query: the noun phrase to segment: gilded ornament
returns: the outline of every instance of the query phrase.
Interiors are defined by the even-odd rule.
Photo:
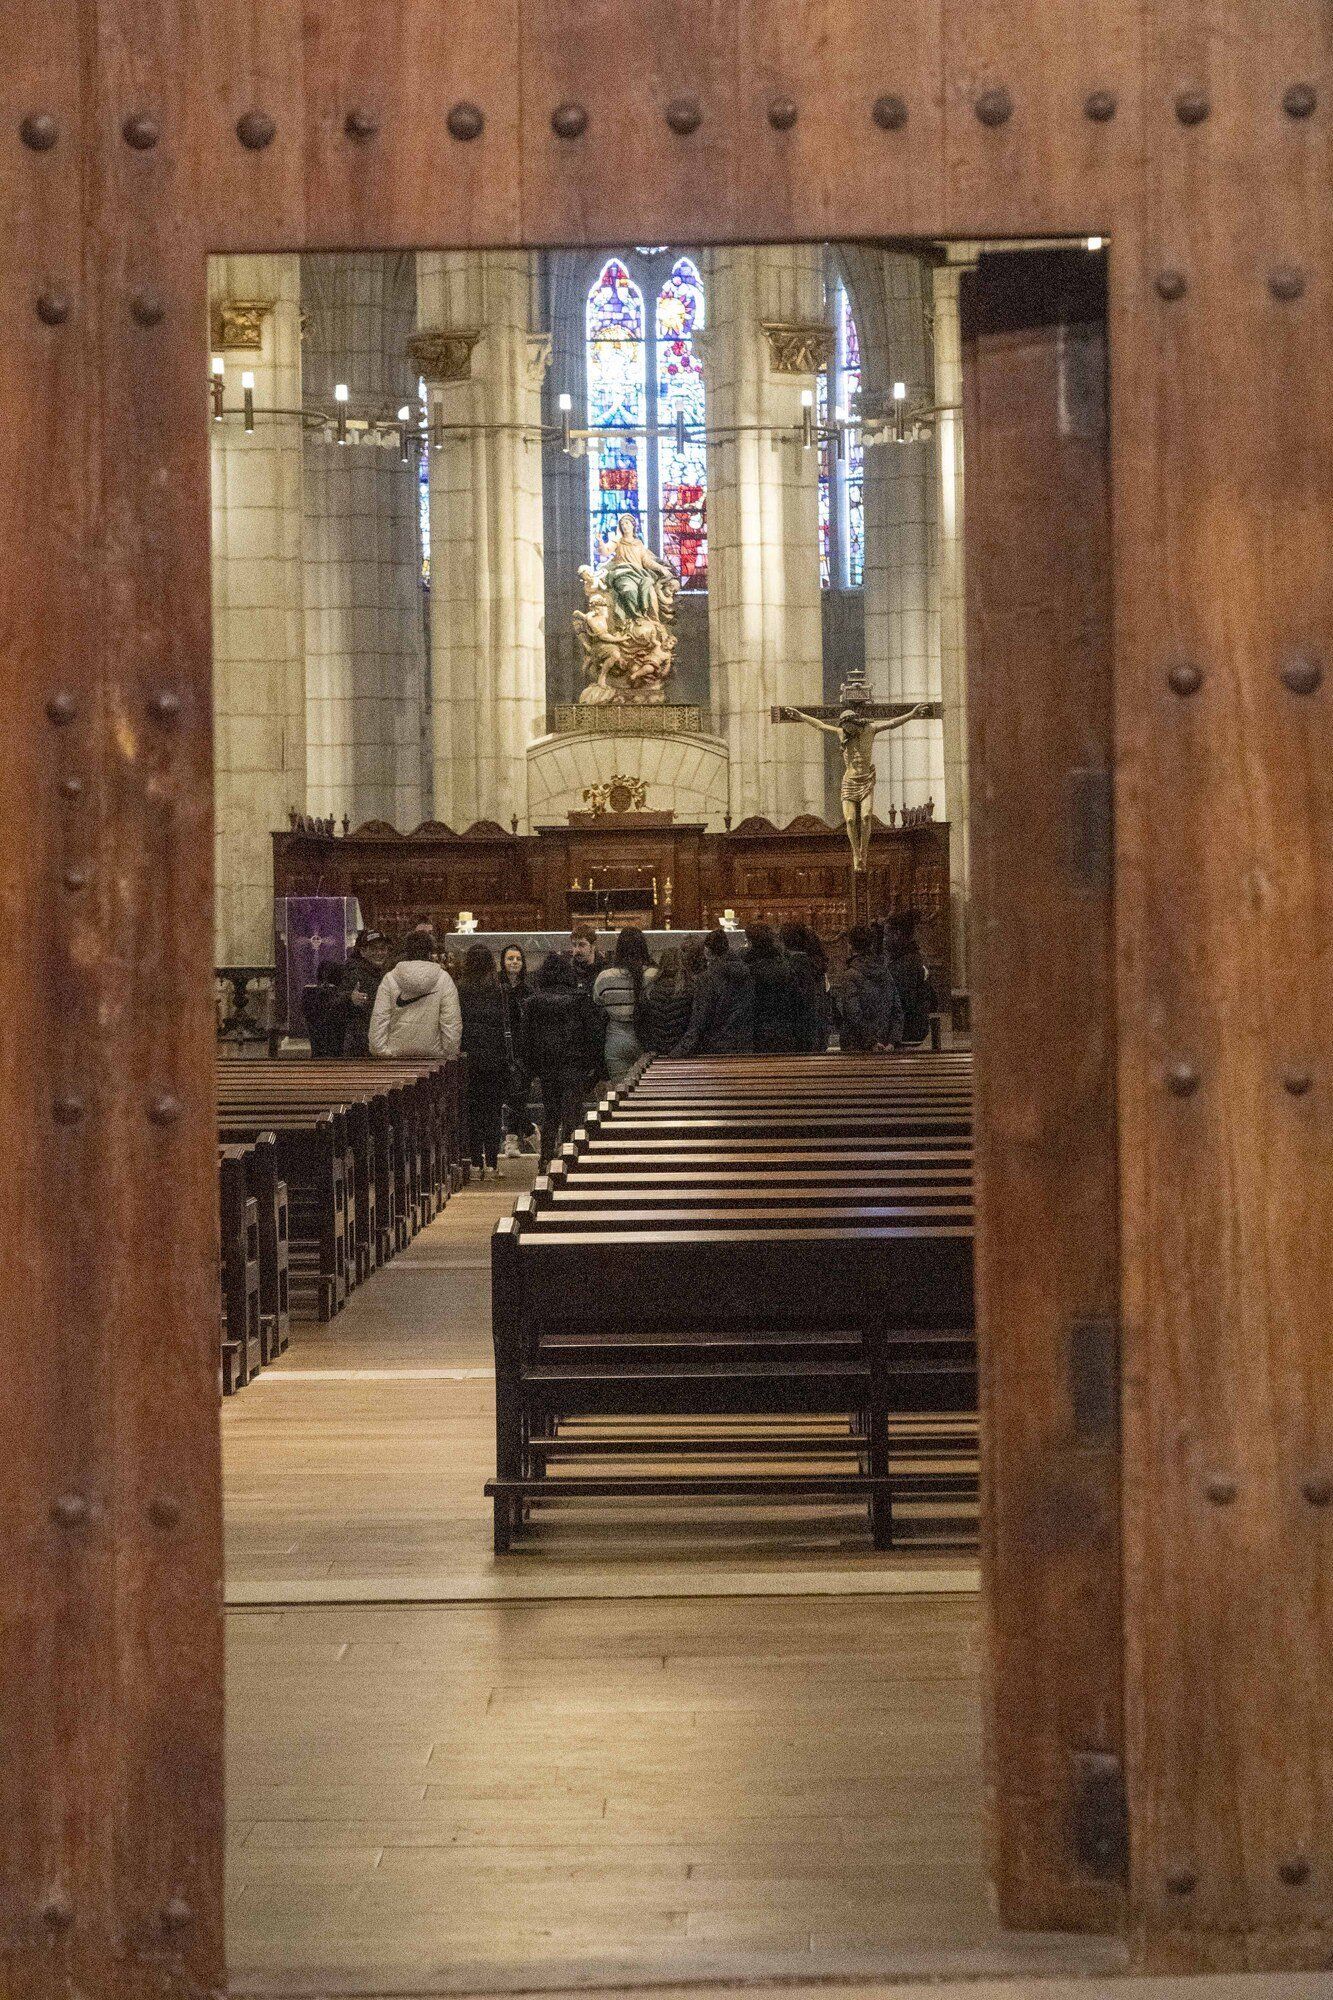
[[[762,330],[768,342],[773,373],[780,375],[817,375],[829,367],[834,354],[836,339],[834,327],[821,323],[793,323],[763,322]]]

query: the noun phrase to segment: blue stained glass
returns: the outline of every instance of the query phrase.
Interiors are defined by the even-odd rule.
[[[844,483],[846,534],[846,573],[849,586],[856,589],[862,585],[864,573],[864,448],[859,428],[849,435],[846,448]],[[840,293],[841,306],[839,336],[842,414],[849,419],[860,415],[862,379],[859,337],[848,294],[844,286]]]
[[[645,429],[647,417],[645,322],[643,297],[623,262],[611,257],[588,294],[585,318],[588,378],[588,427],[623,426],[636,432]],[[591,539],[594,561],[600,556],[600,545],[614,537],[620,515],[633,514],[643,533],[643,499],[640,465],[643,440],[639,435],[604,439],[589,446]]]
[[[418,393],[422,439],[418,453],[418,496],[420,539],[421,581],[424,589],[430,589],[431,521],[430,494],[430,456],[427,441],[429,433],[429,401],[426,381],[422,377],[418,383]]]
[[[658,477],[662,555],[680,577],[684,588],[703,589],[707,583],[705,393],[702,359],[695,349],[694,336],[705,323],[704,293],[700,274],[691,260],[679,258],[658,295],[654,314],[657,381]]]
[[[832,444],[827,438],[821,437],[819,448],[819,495],[818,522],[821,586],[828,589],[832,582],[832,496],[833,474]],[[816,416],[821,432],[827,424],[829,413],[829,380],[827,370],[822,370],[818,376],[816,395]]]
[[[832,440],[820,443],[819,518],[821,582],[827,589],[836,579],[844,588],[860,588],[864,577],[864,448],[859,428],[843,432],[843,453],[839,458]],[[836,292],[835,317],[835,347],[832,369],[821,372],[816,389],[819,423],[855,420],[860,414],[862,375],[859,337],[847,288],[839,281]]]

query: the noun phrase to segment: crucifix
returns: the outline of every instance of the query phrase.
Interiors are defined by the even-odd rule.
[[[840,686],[838,706],[772,707],[772,722],[803,722],[839,739],[844,764],[841,791],[843,817],[851,849],[854,877],[866,874],[873,821],[873,805],[876,776],[873,758],[874,737],[922,716],[938,717],[942,711],[940,702],[880,703],[873,701],[863,675],[852,675]]]

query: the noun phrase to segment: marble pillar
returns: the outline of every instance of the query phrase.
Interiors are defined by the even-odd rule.
[[[799,814],[825,812],[824,739],[815,731],[796,724],[772,725],[771,706],[822,703],[822,635],[818,527],[818,451],[801,446],[802,392],[815,393],[818,359],[801,366],[793,345],[765,332],[765,326],[806,329],[827,324],[823,296],[823,255],[817,246],[721,248],[708,256],[709,326],[704,339],[709,431],[709,614],[712,687],[729,753],[732,821],[760,813],[782,826]]]
[[[209,273],[215,325],[214,351],[225,358],[225,420],[212,425],[212,465],[216,847],[216,963],[266,965],[273,954],[271,832],[287,826],[289,809],[306,810],[306,738],[303,579],[302,437],[299,416],[302,394],[300,259],[296,256],[235,256],[215,259]],[[255,428],[247,436],[241,416],[243,372],[254,374]],[[218,339],[217,317],[224,302],[247,311],[228,314]],[[232,343],[258,337],[258,347]]]
[[[416,461],[404,464],[396,442],[375,443],[353,423],[346,446],[319,430],[306,430],[304,444],[305,544],[304,548],[308,810],[360,823],[376,817],[407,831],[424,817],[422,777],[425,712],[425,633],[418,544]],[[351,418],[389,417],[405,403],[416,422],[417,380],[406,350],[415,322],[415,258],[407,254],[310,255],[302,259],[302,292],[307,315],[303,380],[308,405],[333,413],[335,384],[347,384]]]
[[[953,977],[956,987],[965,988],[968,982],[968,913],[969,809],[963,487],[962,361],[958,287],[963,264],[953,251],[949,262],[933,269],[934,345],[934,398],[941,411],[937,428],[938,514],[937,561],[944,795],[950,827]]]
[[[541,401],[545,347],[531,329],[531,258],[525,251],[422,253],[418,259],[418,329],[413,354],[429,385],[430,420],[440,439],[431,450],[431,663],[435,816],[461,830],[480,819],[528,827],[526,747],[545,729],[545,685]]]
[[[864,597],[866,671],[875,699],[895,701],[941,700],[939,610],[936,556],[937,473],[935,444],[931,441],[876,444],[867,449],[865,461],[865,550]],[[933,401],[934,373],[930,334],[931,284],[930,267],[917,256],[869,247],[842,252],[850,266],[853,301],[862,338],[864,411],[878,413],[890,410],[896,381],[905,384],[909,403]],[[887,819],[889,807],[918,806],[932,798],[938,818],[946,812],[943,734],[939,719],[922,719],[880,736],[876,742],[877,811]]]

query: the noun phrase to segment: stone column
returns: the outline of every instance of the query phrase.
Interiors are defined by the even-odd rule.
[[[942,411],[937,427],[937,460],[939,484],[937,557],[944,791],[950,828],[953,978],[960,989],[968,984],[968,930],[969,808],[963,486],[962,364],[958,281],[970,253],[960,247],[952,251],[950,262],[933,270],[935,401]]]
[[[820,704],[823,698],[818,516],[818,451],[801,447],[802,391],[812,392],[831,343],[824,330],[822,250],[814,246],[719,249],[710,254],[705,358],[709,433],[709,616],[713,690],[729,749],[732,823],[760,813],[782,827],[798,814],[825,812],[824,740],[816,731],[794,724],[772,725],[772,705]]]
[[[305,432],[305,601],[308,809],[317,815],[349,816],[354,825],[378,817],[408,831],[423,818],[422,776],[425,687],[425,641],[418,547],[416,462],[403,463],[399,448],[355,427],[358,419],[389,418],[405,403],[417,421],[417,380],[406,350],[415,320],[415,259],[409,255],[311,255],[302,260],[303,296],[307,311],[303,380],[308,403],[333,414],[335,384],[347,384],[351,442],[341,446],[331,432]]]
[[[876,444],[866,450],[864,614],[867,675],[875,698],[894,702],[941,699],[939,621],[935,551],[937,480],[935,444],[926,441]],[[935,398],[929,327],[930,270],[917,256],[869,249],[845,251],[853,282],[853,299],[862,334],[863,407],[874,414],[892,409],[894,383],[905,384],[908,402],[927,403]],[[877,812],[934,801],[937,817],[946,812],[943,740],[940,720],[923,719],[882,735],[876,742]]]
[[[299,414],[302,398],[299,256],[227,256],[211,266],[213,352],[224,355],[226,418],[212,427],[212,459],[216,848],[216,948],[218,964],[269,963],[273,949],[271,832],[287,827],[289,809],[306,810],[306,736],[303,601],[302,433],[299,415],[269,415],[275,409]],[[254,374],[255,429],[247,436],[241,415],[243,371]]]
[[[544,606],[540,386],[546,358],[545,345],[530,330],[531,259],[526,252],[423,253],[418,259],[418,332],[411,351],[429,386],[431,424],[442,434],[431,453],[431,653],[435,815],[461,831],[480,818],[527,828],[526,751],[545,723]]]

